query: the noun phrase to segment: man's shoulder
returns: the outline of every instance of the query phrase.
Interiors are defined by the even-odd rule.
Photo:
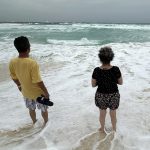
[[[16,62],[18,58],[13,58],[12,59],[11,58],[9,62],[10,64]]]
[[[27,64],[31,66],[29,67],[39,67],[39,66],[38,62],[34,59],[32,58],[28,58],[27,61],[28,61]]]
[[[9,63],[10,64],[16,63],[20,63],[20,61],[24,61],[23,62],[28,64],[31,65],[37,65],[38,64],[37,61],[32,58],[26,58],[24,59],[16,57],[17,58],[12,58]]]
[[[26,60],[34,64],[37,64],[37,61],[36,60],[32,58],[29,58]]]

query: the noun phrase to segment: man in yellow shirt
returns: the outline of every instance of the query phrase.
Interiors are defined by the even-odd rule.
[[[30,44],[28,38],[26,37],[20,36],[22,37],[19,37],[14,40],[14,45],[17,50],[18,50],[19,56],[16,58],[14,58],[10,61],[9,66],[10,74],[12,79],[16,84],[18,87],[18,88],[22,93],[23,94],[26,106],[29,110],[29,113],[31,118],[33,122],[33,124],[37,121],[36,116],[36,111],[35,113],[36,105],[40,110],[41,108],[41,113],[44,120],[45,125],[46,124],[48,120],[48,112],[47,110],[48,106],[36,102],[37,97],[41,96],[42,94],[47,99],[49,99],[49,94],[42,80],[40,75],[39,66],[36,61],[30,58],[29,59],[30,48]]]

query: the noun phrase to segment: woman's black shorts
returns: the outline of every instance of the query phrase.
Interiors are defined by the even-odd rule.
[[[119,106],[120,99],[120,95],[119,92],[107,94],[96,92],[95,97],[95,102],[96,106],[100,108],[100,109],[104,109],[111,108],[109,109],[114,110],[118,108]]]

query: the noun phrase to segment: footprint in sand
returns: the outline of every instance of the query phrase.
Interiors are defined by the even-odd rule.
[[[114,132],[109,133],[103,140],[97,142],[96,146],[94,146],[96,147],[92,149],[95,150],[109,150],[111,146],[111,142],[114,138]]]
[[[82,138],[79,143],[77,147],[72,150],[109,150],[111,146],[111,142],[114,138],[115,132],[109,132],[103,133],[98,131],[93,133],[92,133]]]

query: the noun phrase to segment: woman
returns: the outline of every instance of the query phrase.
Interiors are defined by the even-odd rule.
[[[110,110],[110,115],[112,126],[113,131],[116,131],[116,109],[119,107],[120,95],[119,93],[117,84],[123,85],[123,81],[120,70],[119,69],[117,66],[112,66],[110,62],[113,60],[114,56],[114,54],[111,48],[109,47],[104,47],[102,48],[101,48],[98,55],[100,60],[100,62],[103,64],[99,67],[96,67],[93,72],[92,77],[92,87],[94,87],[98,86],[95,96],[95,103],[97,107],[99,107],[100,112],[100,116],[99,119],[101,127],[99,131],[104,132],[105,121],[106,113],[106,109],[109,108]]]

